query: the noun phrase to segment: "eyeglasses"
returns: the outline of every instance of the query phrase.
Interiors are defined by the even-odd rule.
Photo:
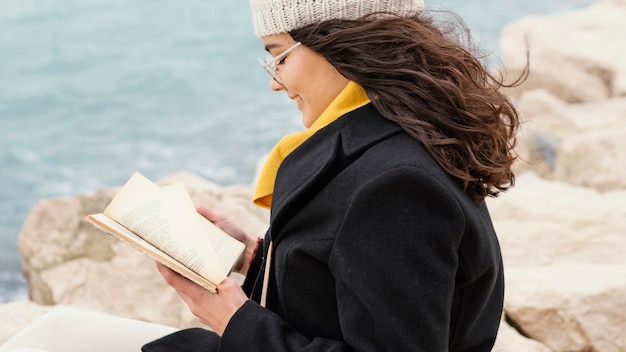
[[[298,42],[277,56],[273,58],[268,55],[267,59],[258,59],[261,65],[278,84],[283,85],[282,81],[278,75],[276,65],[275,67],[275,62],[279,61],[284,58],[287,54],[302,44]]]

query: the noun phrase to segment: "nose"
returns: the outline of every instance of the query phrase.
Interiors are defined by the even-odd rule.
[[[280,91],[284,89],[284,86],[276,81],[275,79],[271,78],[270,79],[270,89],[274,91]]]

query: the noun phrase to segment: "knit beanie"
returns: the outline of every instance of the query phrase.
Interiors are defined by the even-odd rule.
[[[250,0],[255,34],[259,37],[287,32],[311,24],[332,19],[357,19],[363,16],[377,12],[394,14],[403,17],[413,16],[421,11],[424,7],[423,0]]]

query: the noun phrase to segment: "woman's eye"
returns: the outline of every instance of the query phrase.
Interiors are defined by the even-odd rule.
[[[277,65],[283,65],[285,63],[286,57],[282,58],[277,62]]]

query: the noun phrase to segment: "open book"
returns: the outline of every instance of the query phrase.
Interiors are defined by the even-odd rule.
[[[197,212],[183,184],[174,184],[163,186],[158,186],[140,174],[136,172],[126,183],[102,213],[87,215],[85,220],[105,232],[116,237],[212,292],[216,292],[216,286],[228,276],[242,255],[245,245],[228,235]]]

